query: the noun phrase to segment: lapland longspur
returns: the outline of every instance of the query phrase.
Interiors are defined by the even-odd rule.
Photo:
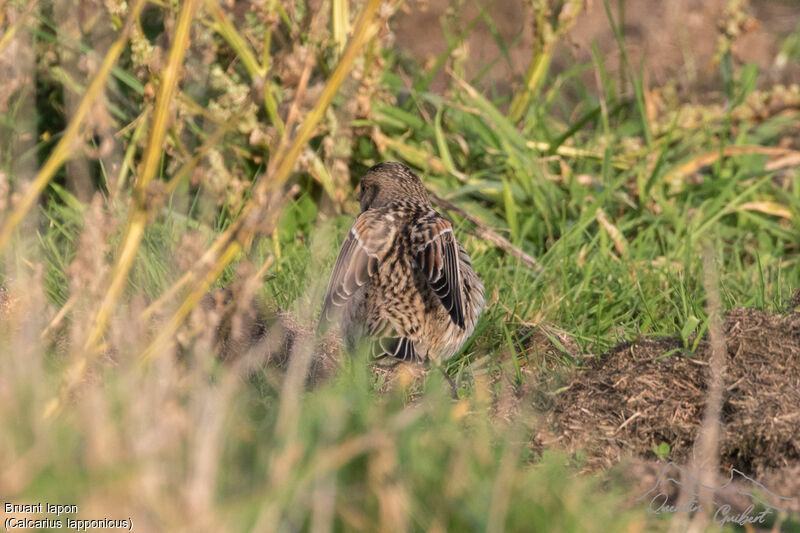
[[[469,256],[456,240],[451,223],[435,211],[419,178],[412,170],[400,163],[386,162],[372,167],[362,179],[359,198],[361,211],[342,245],[329,282],[320,320],[321,325],[338,320],[350,348],[363,336],[373,338],[376,355],[394,357],[407,361],[432,361],[438,363],[454,355],[471,335],[484,304],[484,287],[474,271]]]

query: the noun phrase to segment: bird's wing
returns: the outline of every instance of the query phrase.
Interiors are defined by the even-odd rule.
[[[416,264],[427,279],[429,285],[437,296],[455,324],[464,330],[464,314],[461,285],[461,278],[458,247],[451,223],[436,213],[432,213],[420,219],[415,227],[412,239],[414,246],[413,252]]]
[[[391,215],[380,210],[370,209],[359,215],[343,243],[334,267],[328,286],[321,314],[321,320],[332,320],[336,310],[345,306],[349,300],[378,270],[380,263],[391,248],[394,241],[396,230]]]
[[[373,357],[380,358],[390,356],[408,362],[422,362],[422,359],[417,352],[413,341],[406,337],[396,337],[394,338],[381,338],[376,341],[373,346]]]

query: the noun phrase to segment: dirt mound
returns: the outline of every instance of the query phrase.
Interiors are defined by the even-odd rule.
[[[589,469],[608,468],[627,455],[649,459],[656,457],[653,447],[665,443],[670,446],[667,458],[678,463],[687,463],[702,421],[710,372],[709,364],[710,346],[706,339],[699,343],[696,355],[683,353],[679,340],[663,339],[623,344],[608,354],[588,360],[586,368],[576,371],[568,380],[569,386],[554,398],[551,420],[559,444],[570,451],[583,450]],[[727,471],[733,468],[755,475],[794,468],[800,465],[800,311],[783,316],[747,309],[737,309],[727,315],[723,326],[727,347],[720,445],[720,467]]]

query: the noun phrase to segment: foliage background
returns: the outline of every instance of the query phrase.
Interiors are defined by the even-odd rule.
[[[714,257],[723,309],[744,306],[785,313],[800,282],[799,88],[791,83],[800,63],[800,13],[792,3],[771,2],[792,24],[760,29],[755,13],[770,2],[719,1],[711,23],[663,48],[684,48],[678,67],[660,68],[661,48],[649,49],[624,21],[631,17],[650,28],[635,3],[536,0],[515,5],[521,29],[509,32],[503,5],[470,3],[290,2],[69,2],[0,3],[0,213],[0,425],[0,488],[9,500],[77,503],[82,518],[131,516],[140,530],[272,529],[641,531],[668,526],[626,503],[624,483],[580,474],[581,457],[532,446],[531,435],[542,428],[536,397],[557,394],[566,370],[581,366],[584,358],[641,336],[678,336],[689,354],[709,328],[701,249]],[[402,373],[393,379],[370,372],[363,358],[346,359],[337,375],[308,393],[303,384],[316,348],[307,340],[338,245],[357,207],[353,191],[366,167],[389,158],[403,160],[418,170],[456,226],[487,289],[488,305],[472,339],[445,369],[459,385],[459,399],[452,402],[438,373]],[[246,338],[250,315],[266,330],[292,332],[223,362],[215,329],[229,318],[232,335]],[[221,314],[202,298],[212,286],[232,289],[233,306]],[[747,57],[748,40],[758,31],[772,39],[761,57]],[[589,27],[602,35],[573,54]],[[279,352],[290,357],[281,364],[270,364]]]

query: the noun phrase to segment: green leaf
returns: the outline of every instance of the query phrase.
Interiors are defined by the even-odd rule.
[[[503,178],[503,194],[505,211],[505,215],[511,231],[513,241],[518,243],[519,233],[519,229],[517,215],[518,209],[512,193],[511,187],[507,179]]]
[[[681,330],[681,336],[684,341],[687,341],[689,337],[696,329],[700,322],[700,321],[695,315],[690,315],[686,320]]]
[[[651,448],[655,454],[660,461],[665,461],[667,457],[671,450],[669,445],[665,442],[661,442],[659,445],[655,445]]]
[[[441,124],[443,110],[440,108],[437,112],[434,125],[435,135],[438,149],[440,157],[447,170],[452,172],[456,169],[449,150]]]

